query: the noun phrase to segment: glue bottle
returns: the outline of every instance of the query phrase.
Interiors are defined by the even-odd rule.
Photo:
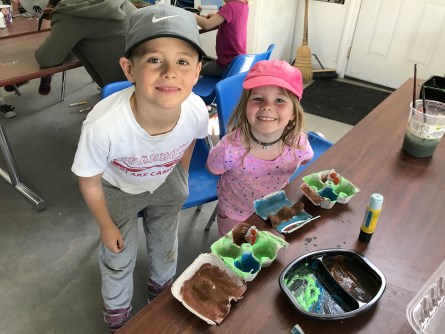
[[[368,242],[370,241],[376,227],[378,219],[379,218],[383,202],[383,196],[377,193],[373,193],[370,197],[369,201],[360,230],[359,239],[361,241]]]

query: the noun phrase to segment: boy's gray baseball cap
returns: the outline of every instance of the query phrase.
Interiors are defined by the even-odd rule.
[[[205,56],[205,52],[201,49],[199,36],[199,32],[196,20],[193,14],[181,8],[169,5],[159,4],[145,7],[137,10],[131,14],[127,29],[125,57],[128,58],[133,50],[142,43],[152,39],[163,37],[171,37],[178,38],[190,43],[199,53],[200,57]]]

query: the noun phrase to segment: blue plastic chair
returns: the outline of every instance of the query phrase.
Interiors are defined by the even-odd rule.
[[[198,139],[196,142],[191,161],[189,171],[189,195],[183,206],[183,209],[198,206],[198,211],[203,204],[217,200],[216,185],[219,177],[212,174],[206,169],[206,163],[210,148],[209,147],[205,139]],[[216,214],[216,210],[211,218],[212,220]]]
[[[242,84],[247,74],[248,73],[242,73],[225,79],[217,83],[215,90],[216,92],[216,100],[220,133],[220,139],[226,134],[228,121],[242,94]],[[327,150],[333,145],[330,141],[326,140],[321,134],[309,131],[308,134],[308,138],[314,153],[313,158],[306,164],[299,167],[291,177],[290,180],[292,180],[316,160]]]
[[[218,117],[219,127],[220,132],[219,134],[221,139],[227,132],[227,127],[228,121],[233,111],[237,105],[240,99],[243,90],[242,85],[244,80],[247,75],[247,71],[243,73],[237,74],[230,77],[222,80],[216,84],[215,90],[216,100],[215,100]]]
[[[217,200],[216,186],[219,179],[219,177],[212,174],[207,170],[206,165],[208,154],[210,149],[205,139],[197,139],[190,163],[188,183],[189,185],[189,195],[182,207],[183,210],[192,207],[197,206],[197,211],[201,210],[203,204],[205,204]],[[111,83],[102,88],[101,97],[102,99],[114,93],[129,87],[133,84],[128,81],[121,81],[119,82]],[[206,231],[210,230],[211,223],[215,218],[218,209],[215,208],[206,227]],[[142,218],[142,210],[138,215]]]
[[[211,104],[215,101],[216,95],[215,88],[217,83],[226,78],[241,73],[249,71],[252,66],[257,62],[261,60],[268,60],[270,57],[272,52],[275,47],[275,44],[271,44],[268,48],[266,52],[257,54],[245,54],[239,55],[232,60],[222,77],[206,76],[201,76],[196,84],[193,89],[193,92],[202,98],[207,105]]]
[[[324,138],[322,135],[316,132],[308,131],[308,138],[314,153],[313,158],[306,164],[299,167],[290,178],[290,181],[292,181],[323,154],[333,145],[333,143]]]
[[[127,88],[133,85],[134,84],[129,81],[118,81],[120,82],[116,82],[110,83],[104,86],[101,91],[100,97],[103,99],[117,92]]]

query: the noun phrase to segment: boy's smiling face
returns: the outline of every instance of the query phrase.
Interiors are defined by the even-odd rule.
[[[189,43],[177,38],[162,37],[147,41],[142,44],[134,50],[131,59],[121,58],[121,65],[128,80],[135,83],[136,89],[137,104],[149,105],[160,110],[179,108],[181,103],[189,96],[195,83],[197,82],[201,68],[201,64],[197,50]]]

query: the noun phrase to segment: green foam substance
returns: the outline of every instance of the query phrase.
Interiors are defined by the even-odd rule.
[[[305,279],[307,283],[306,287],[303,293],[297,296],[297,301],[300,305],[305,311],[309,311],[309,309],[312,305],[318,301],[320,290],[317,288],[315,279],[314,279],[312,274],[308,274],[304,276],[303,275],[302,279]]]

